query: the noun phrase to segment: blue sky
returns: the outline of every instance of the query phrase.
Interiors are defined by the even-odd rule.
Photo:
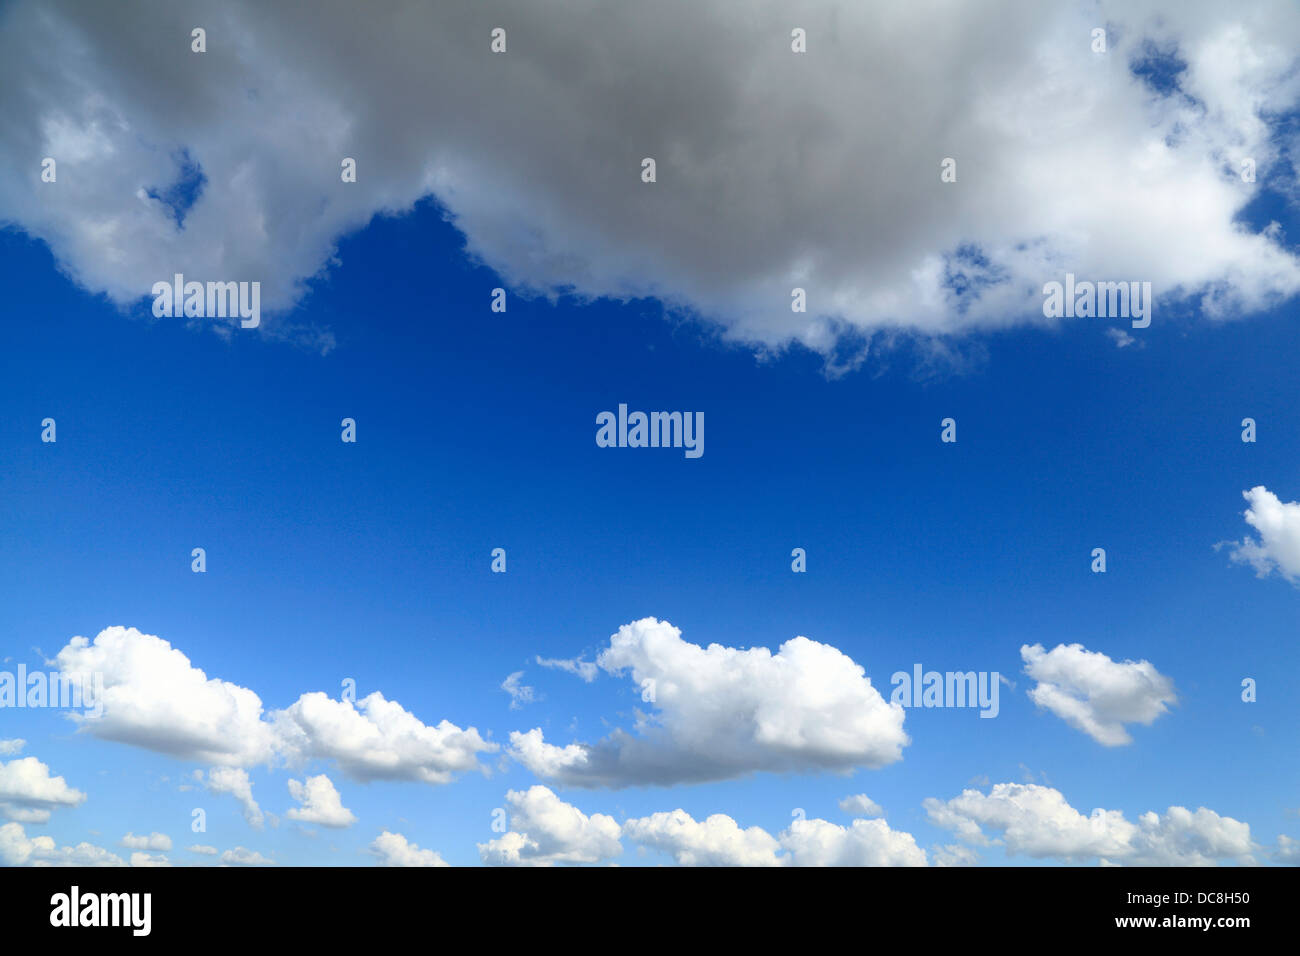
[[[891,841],[909,833],[928,862],[1094,863],[1124,856],[1043,846],[966,806],[992,842],[968,844],[925,803],[1010,784],[1058,792],[1076,811],[1117,810],[1129,823],[1182,806],[1249,824],[1249,855],[1175,835],[1132,861],[1288,862],[1284,836],[1300,840],[1294,694],[1300,675],[1293,634],[1300,594],[1287,576],[1286,527],[1268,575],[1231,556],[1251,529],[1242,492],[1262,486],[1284,503],[1298,500],[1297,299],[1270,290],[1227,318],[1195,297],[1159,298],[1153,323],[1117,346],[1125,318],[1044,322],[1028,307],[934,335],[919,312],[890,325],[848,309],[831,347],[819,333],[772,333],[789,315],[717,320],[713,292],[662,294],[672,270],[652,275],[628,298],[558,275],[554,298],[529,293],[508,247],[476,230],[484,213],[427,197],[332,235],[336,250],[319,271],[286,265],[299,291],[271,293],[263,331],[152,316],[146,288],[123,294],[79,251],[14,202],[0,210],[0,287],[5,293],[0,401],[0,560],[6,668],[43,669],[72,639],[121,625],[166,640],[207,676],[254,691],[269,715],[315,690],[339,699],[343,680],[355,679],[358,699],[378,690],[430,727],[445,719],[502,747],[447,783],[358,779],[333,759],[243,761],[266,823],[250,827],[237,800],[194,781],[214,763],[152,745],[82,730],[59,709],[0,709],[0,738],[26,741],[9,759],[34,757],[86,797],[22,828],[68,848],[85,841],[128,860],[123,834],[167,834],[172,848],[149,851],[176,865],[214,862],[186,847],[244,848],[280,865],[374,865],[384,830],[458,865],[479,865],[507,793],[542,785],[582,812],[623,822],[681,808],[697,822],[717,813],[778,838],[800,815],[849,827],[840,799],[863,793],[883,807]],[[593,683],[537,663],[537,657],[594,661],[620,627],[651,617],[672,623],[690,644],[773,650],[799,635],[843,652],[888,700],[895,670],[1000,672],[1006,679],[996,720],[968,708],[907,709],[901,760],[824,770],[795,752],[794,770],[759,768],[713,782],[581,787],[510,755],[510,734],[540,728],[548,744],[592,743],[654,711],[630,677],[603,672]],[[1124,720],[1130,743],[1109,746],[1032,700],[1022,645],[1079,645],[1106,658],[1096,685],[1076,674],[1084,709],[1106,709],[1104,682],[1145,660],[1177,696],[1150,721]],[[597,447],[595,416],[618,407],[703,411],[706,452]],[[1292,258],[1296,221],[1282,158],[1268,181],[1232,216]],[[223,202],[221,160],[174,150],[174,186],[153,184],[150,201],[201,212]],[[357,821],[341,829],[293,822],[288,781],[325,774]],[[681,855],[623,832],[620,851],[593,862],[671,863]],[[519,671],[536,698],[514,707],[501,682]],[[182,264],[187,230],[207,228],[190,216],[172,232]],[[1022,282],[1021,263],[1009,252],[1005,284]],[[956,419],[957,442],[940,442],[940,420]],[[489,309],[495,287],[509,289],[506,313]],[[791,572],[794,547],[807,549],[807,573]],[[1242,679],[1258,680],[1258,701],[1242,702]],[[40,441],[44,418],[57,420],[57,443]],[[207,832],[190,832],[193,808],[206,810]],[[345,417],[357,421],[357,442],[339,440]],[[489,568],[496,547],[507,549],[507,573]],[[194,547],[206,549],[206,573],[191,572]],[[1258,441],[1241,441],[1244,417],[1257,421]],[[1106,549],[1106,573],[1090,570],[1096,547]],[[835,359],[870,344],[841,374]],[[1142,265],[1095,277],[1142,277]],[[156,278],[180,269],[153,257]]]
[[[35,669],[69,639],[117,623],[166,637],[211,676],[251,687],[272,707],[354,677],[361,695],[378,688],[430,723],[445,717],[503,738],[538,725],[564,742],[603,735],[605,723],[622,724],[640,696],[626,680],[583,681],[535,666],[533,657],[592,657],[620,625],[648,615],[670,620],[696,643],[774,647],[799,634],[844,649],[880,687],[899,669],[999,671],[1011,680],[994,721],[962,709],[910,710],[905,726],[913,741],[901,763],[852,775],[762,775],[718,784],[564,794],[587,811],[636,816],[680,806],[699,818],[718,811],[777,832],[796,808],[839,821],[839,798],[863,791],[887,809],[890,823],[942,841],[919,807],[925,796],[952,797],[975,779],[1051,782],[1076,806],[1141,811],[1205,804],[1266,832],[1294,832],[1296,773],[1288,689],[1300,675],[1290,645],[1297,593],[1283,580],[1260,580],[1212,546],[1244,536],[1242,490],[1261,484],[1292,495],[1294,307],[1242,323],[1155,325],[1136,348],[1116,349],[1097,322],[995,335],[969,367],[918,380],[906,351],[878,372],[828,380],[806,353],[760,362],[689,324],[666,323],[654,305],[511,300],[504,316],[487,309],[496,276],[465,263],[458,234],[428,205],[399,220],[380,220],[342,244],[339,269],[301,307],[334,327],[340,344],[329,356],[237,336],[231,342],[141,314],[126,318],[62,278],[40,245],[9,232],[3,242],[11,314],[40,318],[6,323],[4,574],[11,657]],[[339,785],[363,825],[310,838],[292,823],[250,834],[233,800],[176,791],[192,764],[75,734],[59,711],[8,711],[5,729],[93,799],[53,817],[48,832],[62,841],[160,830],[187,841],[191,807],[210,806],[208,844],[241,843],[286,863],[360,864],[377,827],[387,827],[459,864],[473,863],[505,792],[535,782],[519,765],[432,789],[416,784]],[[1115,658],[1149,659],[1175,680],[1181,702],[1126,748],[1105,748],[1028,701],[1020,645],[1080,642]],[[705,411],[706,454],[693,461],[672,450],[597,449],[593,415],[618,404]],[[282,771],[255,770],[255,791],[270,812],[290,805]],[[500,682],[519,669],[543,699],[512,712]],[[1259,679],[1259,702],[1240,701],[1240,680]],[[939,421],[957,419],[958,443],[941,444]],[[507,548],[507,573],[490,573],[491,548]],[[357,444],[340,442],[340,419],[357,419]],[[57,444],[39,442],[41,418],[58,422]],[[191,573],[190,548],[206,548],[208,572]],[[1092,547],[1107,548],[1107,573],[1090,572]],[[1257,419],[1259,442],[1241,442],[1239,421]],[[807,549],[808,573],[791,572],[791,548]]]

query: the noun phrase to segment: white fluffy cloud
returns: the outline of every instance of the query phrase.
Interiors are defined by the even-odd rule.
[[[792,855],[795,866],[901,866],[914,867],[927,865],[926,855],[910,833],[893,830],[882,819],[855,819],[846,827],[818,819],[794,820],[781,838],[782,844]]]
[[[987,795],[973,788],[946,802],[930,797],[924,804],[933,824],[953,831],[958,838],[971,845],[1003,844],[1009,856],[1023,855],[1035,858],[1049,858],[1071,863],[1090,861],[1139,866],[1204,866],[1226,861],[1252,864],[1254,848],[1247,824],[1203,807],[1193,812],[1178,806],[1170,807],[1163,816],[1153,812],[1141,814],[1136,823],[1128,821],[1121,811],[1096,809],[1088,817],[1073,808],[1058,790],[1035,784],[999,783],[993,786]],[[998,835],[991,839],[986,830]]]
[[[362,782],[379,779],[418,781],[430,784],[448,784],[457,772],[480,769],[476,754],[498,750],[497,745],[486,742],[474,728],[462,729],[446,720],[429,727],[395,701],[388,701],[377,691],[356,703],[332,699],[320,691],[302,695],[293,705],[275,716],[281,749],[292,762],[313,758],[334,760],[345,775]]]
[[[620,826],[612,817],[599,813],[588,816],[574,806],[565,802],[545,786],[535,785],[526,791],[508,791],[506,798],[509,809],[509,831],[499,838],[478,845],[480,857],[487,865],[548,866],[560,863],[594,863],[621,856]]]
[[[622,833],[633,842],[670,853],[681,866],[926,866],[926,853],[918,847],[911,834],[893,830],[882,820],[855,819],[848,828],[820,819],[795,820],[778,838],[757,826],[742,830],[735,820],[724,814],[715,814],[700,822],[681,809],[626,821]]]
[[[625,821],[622,832],[633,842],[670,853],[680,866],[783,866],[785,861],[780,855],[780,842],[760,827],[741,828],[732,817],[720,813],[711,815],[702,821],[697,821],[682,809],[669,812],[659,812],[647,817]]]
[[[362,782],[376,779],[407,780],[435,784],[449,783],[457,772],[481,768],[476,754],[499,750],[499,745],[485,741],[474,728],[463,729],[445,720],[434,726],[426,725],[398,703],[376,692],[358,702],[335,700],[320,692],[306,693],[284,710],[265,712],[261,699],[252,690],[208,676],[166,640],[117,625],[102,630],[93,641],[76,636],[55,657],[62,671],[104,674],[103,713],[97,719],[73,714],[82,732],[187,759],[232,769],[281,762],[297,765],[311,759],[334,760],[345,775]]]
[[[171,851],[173,844],[171,838],[165,834],[157,832],[146,835],[137,835],[129,831],[121,840],[121,845],[127,849],[155,851]]]
[[[208,676],[167,641],[131,628],[117,626],[104,629],[92,641],[78,635],[56,655],[55,661],[63,672],[103,674],[103,713],[95,718],[72,714],[84,731],[101,738],[131,744],[184,759],[219,765],[238,766],[269,762],[275,750],[271,726],[262,719],[263,705],[257,694],[246,688]]]
[[[759,771],[785,772],[879,767],[898,760],[908,739],[903,730],[904,708],[885,701],[858,664],[835,648],[799,636],[781,645],[776,654],[765,648],[737,649],[714,644],[704,647],[681,640],[681,631],[667,622],[646,618],[621,627],[598,657],[597,664],[609,674],[628,674],[643,698],[653,697],[654,716],[643,720],[636,736],[619,730],[595,744],[576,743],[561,747],[546,742],[541,729],[512,733],[510,753],[536,774],[569,785],[589,787],[658,784],[725,779]]]
[[[448,865],[437,852],[421,848],[417,845],[410,842],[402,835],[385,830],[370,845],[371,852],[380,859],[381,865],[397,867],[444,867]]]
[[[306,781],[288,780],[288,788],[291,795],[301,806],[287,810],[286,817],[291,820],[334,828],[345,828],[356,822],[357,818],[352,811],[342,806],[340,794],[325,774],[307,777]]]
[[[8,819],[25,823],[43,823],[48,821],[52,809],[77,806],[86,800],[86,794],[68,786],[63,776],[51,776],[49,767],[33,756],[0,763],[0,814]]]
[[[1028,693],[1033,701],[1106,746],[1116,746],[1131,743],[1132,739],[1124,727],[1126,723],[1150,724],[1176,701],[1172,679],[1159,673],[1147,660],[1115,662],[1103,653],[1087,651],[1081,644],[1058,645],[1049,652],[1040,644],[1022,646],[1020,650],[1027,674],[1038,682]]]
[[[17,738],[15,739],[0,739],[0,756],[11,756],[20,753],[26,743],[25,739]]]
[[[1294,584],[1300,584],[1300,502],[1282,502],[1277,495],[1261,485],[1242,493],[1249,506],[1245,514],[1245,521],[1259,533],[1257,538],[1247,537],[1235,545],[1230,553],[1234,561],[1250,564],[1261,578],[1275,571]]]
[[[754,0],[741,18],[722,0],[666,0],[595,12],[590,0],[433,5],[327,0],[307,7],[234,0],[209,10],[130,3],[88,8],[71,0],[21,0],[7,6],[0,42],[0,161],[21,174],[0,181],[0,216],[47,242],[64,268],[86,287],[130,303],[177,270],[199,279],[260,279],[267,307],[287,307],[331,260],[337,239],[382,211],[401,211],[432,194],[466,236],[467,250],[522,288],[621,297],[651,295],[717,320],[731,338],[774,346],[794,339],[830,355],[842,331],[913,329],[935,332],[1041,320],[1041,285],[1069,270],[1087,278],[1150,280],[1158,293],[1192,296],[1215,316],[1256,309],[1300,289],[1300,268],[1276,231],[1250,232],[1236,218],[1261,187],[1241,180],[1240,161],[1254,157],[1266,182],[1286,132],[1271,118],[1297,104],[1300,12],[1294,4],[1200,0],[1111,0],[1057,4],[1012,0],[960,6],[932,0],[881,7],[840,0],[800,9],[808,52],[790,53],[791,16],[780,0]],[[1158,93],[1131,70],[1157,47],[1185,63],[1174,90]],[[182,226],[167,199],[190,162],[206,181]],[[208,24],[208,53],[191,54],[189,32],[197,19]],[[489,29],[508,27],[508,53],[487,53]],[[39,158],[59,160],[58,184],[39,182]],[[1106,54],[1091,52],[1090,30],[1110,25]],[[809,314],[790,311],[791,287],[808,289]],[[357,158],[358,182],[340,183],[342,157]],[[939,162],[956,158],[958,182],[940,183]],[[657,183],[640,182],[641,160],[657,159]]]
[[[72,846],[57,846],[53,839],[44,835],[28,838],[20,823],[8,823],[0,826],[0,863],[10,866],[64,866],[93,867],[126,866],[120,857],[104,849],[85,842]]]

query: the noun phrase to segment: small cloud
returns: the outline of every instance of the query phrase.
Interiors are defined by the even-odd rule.
[[[509,675],[500,685],[501,689],[506,691],[511,696],[510,710],[520,710],[523,705],[535,702],[537,698],[533,687],[520,684],[524,671],[518,671]]]
[[[585,661],[580,658],[570,659],[545,659],[539,656],[536,659],[536,663],[542,667],[561,670],[578,676],[585,682],[590,683],[594,681],[598,675],[598,668],[595,662]]]
[[[841,811],[863,818],[882,817],[886,814],[879,805],[864,794],[858,794],[845,797],[838,804]]]
[[[120,845],[126,849],[157,851],[171,851],[173,844],[171,838],[163,833],[154,832],[146,836],[138,836],[129,831],[120,841]]]

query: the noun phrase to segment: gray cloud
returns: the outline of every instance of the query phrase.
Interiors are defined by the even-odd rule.
[[[1300,10],[1290,3],[1139,2],[1059,5],[1017,0],[975,5],[922,2],[875,7],[849,1],[794,6],[763,0],[744,5],[678,0],[612,7],[587,0],[434,5],[372,2],[87,5],[23,0],[0,13],[0,160],[25,173],[0,181],[0,216],[49,243],[60,264],[83,285],[125,306],[178,270],[193,278],[261,280],[264,309],[289,308],[334,260],[337,239],[382,213],[400,213],[432,195],[466,236],[466,249],[520,289],[585,296],[648,296],[715,321],[728,338],[773,348],[794,340],[850,363],[841,345],[900,330],[940,333],[1041,321],[1041,286],[1070,269],[1084,278],[1151,281],[1157,294],[1193,297],[1213,317],[1260,309],[1300,290],[1300,267],[1276,230],[1252,234],[1235,221],[1259,188],[1236,175],[1240,160],[1253,157],[1266,181],[1285,143],[1264,117],[1297,105]],[[1164,95],[1135,76],[1131,66],[1159,47],[1187,65]],[[329,335],[278,319],[264,329],[329,347]],[[180,225],[174,199],[201,169],[204,187]],[[39,183],[41,157],[59,159],[58,184]],[[191,53],[189,35],[196,23],[207,29],[208,53]],[[1109,25],[1107,53],[1090,50],[1090,29]],[[489,53],[489,31],[508,29],[508,53]],[[809,313],[790,312],[791,287],[808,290]],[[358,183],[340,183],[342,157],[357,159]],[[640,183],[640,161],[657,159],[658,183]],[[956,158],[958,182],[940,183],[939,162]],[[791,53],[790,30],[807,30],[808,53]]]

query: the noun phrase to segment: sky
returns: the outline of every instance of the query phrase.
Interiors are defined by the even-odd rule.
[[[1300,862],[1300,770],[1295,749],[1300,518],[1294,354],[1300,345],[1295,168],[1300,13],[1284,4],[987,5],[907,4],[870,18],[851,5],[704,4],[611,12],[589,4],[369,5],[329,4],[308,23],[286,4],[124,5],[120,16],[19,0],[0,7],[0,286],[7,302],[0,328],[0,862],[10,865],[1274,865]],[[1150,326],[1121,317],[1046,318],[1044,283],[1091,280],[1152,283]],[[261,322],[155,314],[154,282],[260,282]],[[596,416],[620,409],[703,415],[703,449],[601,447]],[[102,711],[4,705],[5,673],[99,674]],[[996,708],[897,702],[895,674],[980,674]]]

